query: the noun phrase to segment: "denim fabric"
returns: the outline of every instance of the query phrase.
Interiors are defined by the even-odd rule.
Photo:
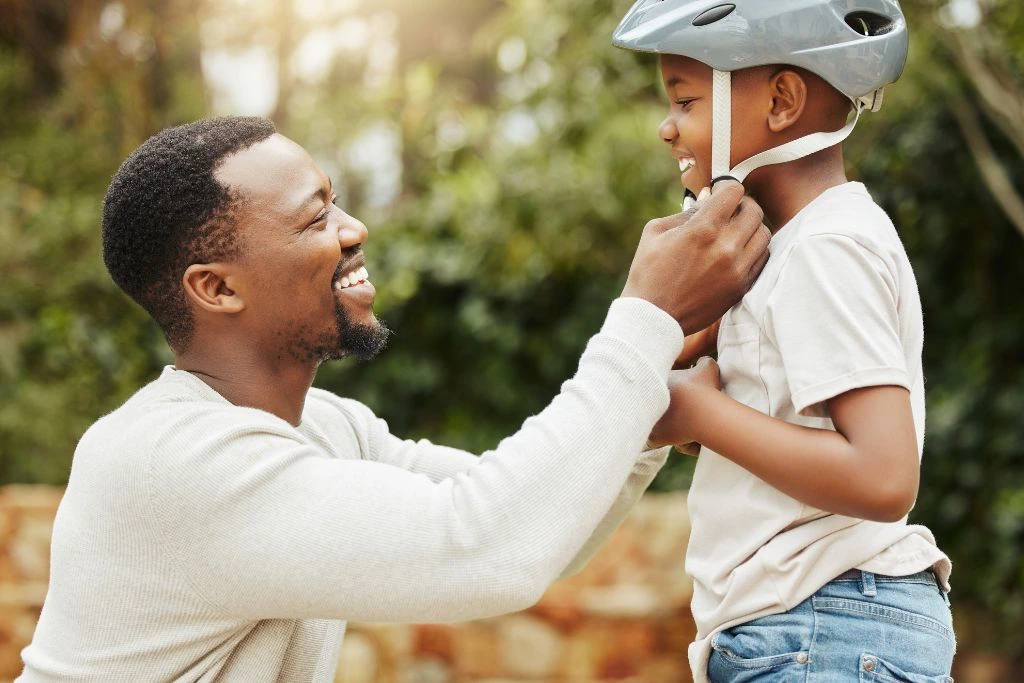
[[[860,571],[855,578],[846,575],[825,585],[818,592],[788,612],[757,619],[719,632],[713,639],[713,650],[707,672],[712,683],[848,683],[952,683],[950,672],[955,646],[949,602],[930,571],[897,578]]]

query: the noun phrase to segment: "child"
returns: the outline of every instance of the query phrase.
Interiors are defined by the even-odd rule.
[[[924,428],[921,307],[914,275],[894,226],[861,184],[846,181],[841,143],[863,109],[878,110],[883,86],[897,79],[907,55],[906,24],[896,0],[639,0],[615,31],[616,46],[660,53],[661,73],[672,105],[658,132],[679,162],[685,187],[710,187],[723,175],[739,179],[762,207],[773,234],[770,261],[749,293],[719,321],[717,349],[724,394],[697,384],[674,388],[674,400],[684,400],[693,439],[703,445],[688,499],[692,529],[686,568],[694,580],[693,612],[699,632],[689,652],[695,681],[948,681],[955,646],[948,601],[950,563],[925,527],[908,525],[906,517],[916,498]],[[687,356],[699,351],[711,330],[687,337]]]

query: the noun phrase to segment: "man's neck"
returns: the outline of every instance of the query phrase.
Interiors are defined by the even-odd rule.
[[[748,191],[765,212],[765,221],[774,233],[782,228],[805,207],[826,190],[847,183],[841,148],[839,145],[791,162],[761,168],[751,173],[747,183]]]
[[[305,399],[316,373],[316,367],[293,362],[286,362],[279,358],[267,358],[243,343],[232,344],[221,341],[216,345],[193,344],[188,351],[175,357],[175,367],[193,374],[234,405],[257,408],[275,415],[295,426],[300,425]]]

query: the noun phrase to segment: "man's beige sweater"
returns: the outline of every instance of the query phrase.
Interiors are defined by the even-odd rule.
[[[234,406],[193,375],[171,368],[86,432],[75,454],[69,484],[55,521],[49,591],[33,641],[23,652],[25,670],[19,681],[94,681],[139,683],[149,681],[332,681],[346,621],[430,622],[472,619],[518,610],[533,604],[558,575],[578,569],[623,518],[665,460],[667,449],[642,453],[649,430],[668,405],[667,374],[682,345],[682,330],[667,314],[640,299],[620,299],[613,303],[601,332],[591,339],[575,374],[548,407],[482,457],[428,443],[399,440],[363,405],[314,388],[309,392],[298,428],[264,411]]]

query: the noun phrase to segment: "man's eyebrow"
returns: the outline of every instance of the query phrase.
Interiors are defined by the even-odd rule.
[[[313,193],[311,193],[303,203],[302,206],[306,206],[317,200],[324,201],[329,201],[333,196],[333,182],[329,176],[328,178],[328,189],[325,191],[322,185],[316,189]]]

